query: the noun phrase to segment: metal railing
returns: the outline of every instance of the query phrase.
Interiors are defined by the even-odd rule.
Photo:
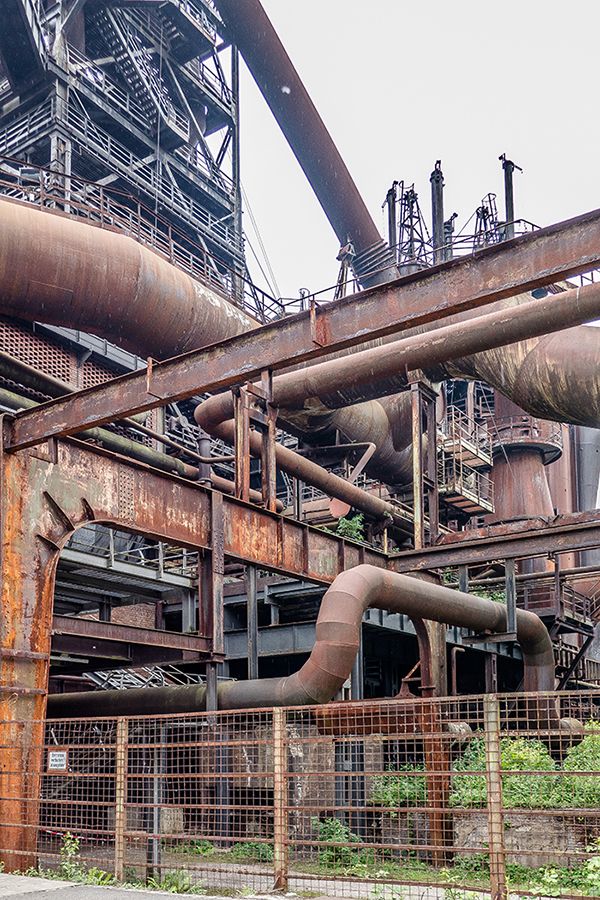
[[[124,90],[111,78],[107,74],[104,68],[96,65],[70,44],[67,46],[68,56],[68,70],[79,82],[83,82],[89,89],[98,94],[101,99],[114,105],[143,130],[148,130],[148,116],[145,110],[130,93]]]
[[[517,583],[517,603],[522,608],[543,616],[555,615],[559,617],[566,617],[589,625],[596,618],[598,609],[598,600],[594,597],[577,590],[576,583],[560,580],[560,586],[558,590],[554,574],[549,574],[548,578],[527,580]]]
[[[439,427],[441,432],[441,447],[457,456],[462,455],[465,450],[469,452],[472,467],[477,460],[483,466],[491,466],[492,461],[491,448],[491,439],[487,427],[477,422],[456,406],[452,405],[448,409]]]
[[[438,489],[441,496],[452,505],[464,508],[465,512],[472,513],[475,507],[482,512],[492,512],[494,508],[494,487],[493,482],[489,475],[467,464],[459,457],[444,451],[438,456]]]
[[[592,685],[600,686],[600,661],[585,656],[579,659],[569,679],[570,685],[576,685],[581,684],[588,687]],[[555,656],[558,670],[568,671],[579,652],[578,648],[561,642],[558,646],[555,646]]]
[[[198,552],[159,541],[150,540],[102,526],[94,524],[80,527],[70,539],[67,545],[69,549],[92,554],[108,561],[108,568],[114,567],[119,563],[128,563],[142,567],[156,573],[159,578],[166,573],[192,579],[197,576],[198,566]]]
[[[449,900],[465,889],[498,900],[530,891],[535,896],[596,896],[594,876],[600,862],[599,692],[583,691],[558,694],[493,694],[428,700],[410,699],[153,717],[55,720],[44,725],[0,722],[0,799],[14,815],[0,819],[0,855],[8,869],[36,866],[65,875],[66,864],[83,879],[93,866],[122,880],[167,889],[234,895],[263,894],[274,888],[305,896],[325,895],[364,898],[430,897]],[[20,748],[27,746],[29,771],[19,768]]]
[[[520,445],[536,446],[545,452],[554,456],[561,453],[563,445],[561,423],[539,419],[525,414],[517,416],[494,418],[493,423],[492,445],[494,450],[501,447]]]
[[[219,269],[209,262],[206,250],[191,240],[189,236],[131,195],[71,176],[67,178],[52,170],[31,166],[6,155],[4,159],[10,170],[0,173],[0,195],[48,208],[61,209],[73,217],[82,218],[101,227],[118,228],[141,243],[148,245],[170,262],[194,277],[217,289],[230,300],[263,322],[281,316],[281,307],[279,302],[255,286],[247,279],[229,269],[218,259]],[[0,131],[0,148],[3,135]]]
[[[123,66],[148,95],[162,118],[183,140],[188,141],[191,133],[189,120],[172,102],[165,85],[154,65],[152,54],[140,39],[135,29],[131,27],[125,12],[114,10],[99,13],[104,17],[110,28],[114,30],[118,40],[117,46],[121,54],[116,64]]]

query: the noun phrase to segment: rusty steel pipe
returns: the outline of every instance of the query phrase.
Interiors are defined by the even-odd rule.
[[[283,410],[294,410],[305,406],[310,410],[316,399],[329,409],[345,407],[361,401],[368,397],[380,397],[394,393],[407,387],[407,370],[427,369],[465,356],[511,345],[515,342],[547,335],[574,325],[580,325],[600,315],[600,282],[550,296],[541,300],[532,300],[519,306],[498,309],[469,320],[439,327],[425,336],[418,334],[276,376],[273,380],[273,404]],[[233,401],[230,393],[210,397],[196,408],[195,416],[198,424],[210,433],[211,427],[233,416]]]
[[[137,354],[162,358],[204,346],[256,327],[258,323],[214,290],[195,280],[151,250],[125,234],[106,230],[59,213],[53,213],[21,203],[0,199],[0,277],[2,315],[82,329],[110,339]]]
[[[219,709],[238,709],[327,703],[333,699],[349,676],[359,647],[362,618],[367,609],[373,608],[473,629],[478,632],[506,630],[506,608],[501,604],[408,576],[391,572],[368,565],[360,565],[339,575],[323,597],[316,624],[316,640],[309,658],[296,673],[284,677],[220,683],[217,693]],[[49,717],[103,715],[176,713],[201,710],[205,707],[206,686],[190,686],[120,691],[102,691],[93,694],[93,703],[89,692],[49,696],[48,703]],[[524,691],[553,691],[555,663],[551,639],[541,619],[532,612],[517,610],[517,638],[524,656]]]
[[[143,354],[166,355],[255,327],[254,321],[211,290],[198,283],[131,238],[53,213],[8,200],[0,200],[0,288],[3,296],[2,313],[25,319],[79,327],[95,332]],[[427,373],[434,378],[455,377],[477,378],[493,384],[530,413],[586,425],[597,425],[600,420],[600,402],[598,353],[600,337],[596,329],[582,327],[565,332],[566,337],[534,339],[435,365],[430,361]],[[371,463],[385,480],[396,483],[407,478],[408,436],[401,443],[397,415],[402,415],[402,401],[394,401],[373,413],[386,429],[378,443],[378,455]],[[298,425],[309,431],[339,426],[349,440],[363,439],[365,423],[371,414],[364,407],[351,415],[336,414],[322,405],[303,415]],[[517,309],[523,297],[499,303]],[[537,302],[540,316],[549,299]],[[477,317],[471,311],[460,319]],[[387,457],[386,465],[381,465],[381,454]]]
[[[279,443],[275,445],[276,465],[290,475],[321,490],[329,496],[341,500],[377,520],[392,524],[405,525],[405,521],[394,505],[366,491]],[[229,443],[235,440],[235,424],[232,419],[215,426],[210,433]],[[249,434],[250,453],[259,458],[262,450],[262,439],[259,433],[251,430]]]
[[[352,262],[355,273],[364,286],[383,283],[398,275],[392,251],[383,240],[339,151],[259,0],[219,0],[217,5],[228,31],[239,50],[307,178],[341,245],[352,242],[357,255]]]
[[[600,284],[592,284],[585,287],[550,295],[542,300],[532,300],[515,307],[501,308],[466,321],[459,321],[438,328],[424,336],[419,334],[277,376],[273,379],[273,403],[284,410],[284,419],[293,422],[298,421],[297,410],[317,421],[320,428],[335,426],[354,440],[373,439],[378,449],[369,465],[370,469],[393,483],[408,478],[410,471],[410,401],[397,395],[388,398],[382,403],[376,400],[356,403],[364,398],[391,394],[406,386],[408,369],[426,369],[483,350],[519,348],[514,342],[533,339],[568,326],[578,325],[600,315]],[[212,396],[196,408],[195,419],[203,429],[213,434],[233,415],[233,401],[231,393]],[[352,404],[356,404],[351,410],[339,410]],[[500,372],[505,371],[497,360]]]

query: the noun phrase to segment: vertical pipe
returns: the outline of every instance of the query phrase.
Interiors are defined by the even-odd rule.
[[[240,104],[239,100],[240,82],[240,56],[236,45],[231,46],[231,91],[233,103],[233,120],[231,150],[232,156],[231,171],[234,188],[234,208],[233,223],[235,231],[235,246],[243,254],[243,243],[242,236],[243,232],[242,215],[240,133]],[[244,279],[238,275],[244,275],[243,271],[238,273],[239,263],[235,262],[232,287],[234,297],[241,299],[244,293]]]
[[[249,419],[250,403],[247,389],[234,389],[235,428],[234,441],[235,463],[235,496],[245,502],[249,502],[250,482],[250,452]]]
[[[198,451],[199,455],[205,458],[209,458],[211,451],[211,444],[210,435],[201,428],[199,428],[198,439]],[[198,479],[200,483],[210,486],[211,480],[211,465],[208,463],[198,463]]]
[[[397,244],[398,240],[397,231],[397,183],[395,180],[387,193],[385,203],[387,210],[387,219],[388,241],[389,246],[397,260]]]
[[[453,257],[454,222],[457,217],[457,213],[453,213],[448,220],[444,222],[443,227],[444,235],[443,239],[444,243],[443,261],[450,261]]]
[[[297,478],[293,478],[293,514],[295,519],[302,522],[303,514],[303,505],[302,501],[303,487],[303,482]]]
[[[516,634],[517,620],[517,602],[515,572],[515,559],[507,559],[505,562],[505,584],[507,619],[506,628],[507,632]]]
[[[515,228],[514,223],[515,219],[514,196],[513,174],[515,169],[515,165],[513,161],[506,158],[504,153],[500,158],[502,164],[504,175],[504,187],[505,201],[506,239],[509,240],[515,237]]]
[[[247,665],[248,679],[256,679],[259,677],[258,668],[258,616],[257,593],[257,571],[255,566],[246,566],[246,573],[247,618]]]
[[[443,192],[444,186],[443,173],[441,167],[441,160],[437,160],[430,177],[432,205],[432,235],[434,254],[434,265],[443,262],[444,258],[444,215]]]
[[[415,549],[422,549],[424,545],[424,513],[423,480],[422,438],[423,434],[420,387],[418,381],[411,385],[412,440],[413,480],[414,545]]]
[[[356,701],[364,699],[364,669],[363,664],[364,660],[363,653],[363,630],[361,623],[359,645],[352,669],[351,676],[351,700]]]

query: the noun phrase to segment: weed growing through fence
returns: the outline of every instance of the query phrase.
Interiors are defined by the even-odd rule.
[[[42,877],[48,879],[63,880],[97,886],[108,886],[116,884],[116,878],[110,873],[96,867],[86,867],[82,862],[80,856],[80,841],[68,831],[62,838],[59,854],[60,862],[56,869],[46,869],[40,865],[28,869],[24,874],[34,877]]]
[[[272,862],[274,858],[274,851],[273,844],[254,841],[253,842],[235,843],[231,849],[231,855],[234,859],[241,860],[263,862]]]
[[[159,890],[168,893],[202,895],[206,894],[206,889],[198,885],[194,885],[184,870],[173,870],[165,873],[159,878],[149,877],[145,885],[139,883],[134,887],[147,887],[153,890]]]
[[[401,765],[388,775],[378,776],[373,777],[373,788],[371,798],[374,804],[391,808],[415,805],[423,805],[426,801],[426,783],[425,774],[416,774],[424,771],[422,768],[415,767],[408,765]],[[398,772],[415,773],[414,774],[393,774]]]

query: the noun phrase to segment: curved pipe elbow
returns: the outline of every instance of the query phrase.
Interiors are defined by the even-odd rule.
[[[349,677],[360,645],[361,625],[364,613],[369,607],[482,631],[498,631],[506,628],[506,609],[500,604],[409,576],[391,572],[368,565],[360,565],[339,575],[323,597],[316,625],[316,640],[309,658],[299,670],[290,676],[219,684],[217,697],[219,709],[243,709],[324,704],[332,700]],[[205,708],[206,691],[204,686],[101,692],[95,700],[94,714],[116,714],[139,714],[139,702],[146,713],[197,711]],[[533,613],[519,610],[517,614],[517,637],[522,649],[525,669],[524,691],[554,691],[554,658],[550,637],[541,619]],[[49,703],[49,716],[89,715],[89,694],[79,693],[51,697]],[[544,703],[538,707],[547,716],[555,718],[555,713]]]
[[[332,700],[349,677],[359,648],[362,618],[369,607],[480,631],[503,631],[506,627],[506,610],[501,604],[405,575],[391,572],[364,564],[341,573],[324,595],[316,624],[316,641],[309,658],[297,672],[284,678],[225,684],[219,695],[227,704],[226,708],[241,708],[248,706],[321,704]],[[526,691],[553,691],[555,663],[551,639],[542,620],[535,613],[517,610],[517,639],[521,647],[524,664],[524,686]]]

